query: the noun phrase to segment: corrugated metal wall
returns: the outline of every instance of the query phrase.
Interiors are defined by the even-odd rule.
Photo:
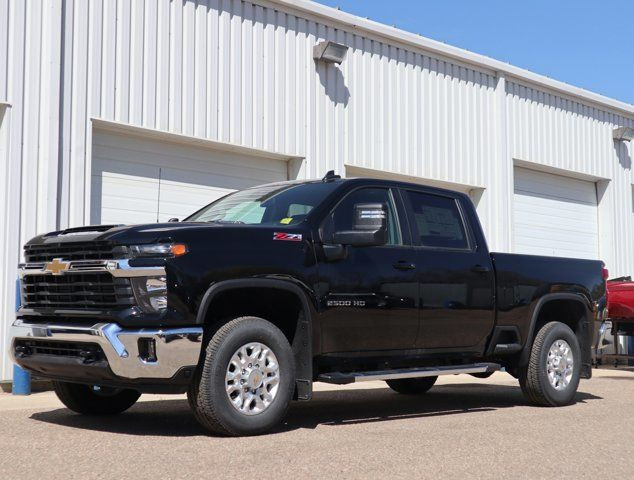
[[[347,165],[467,185],[483,192],[478,206],[492,249],[511,250],[512,161],[530,162],[606,180],[602,200],[606,218],[623,215],[624,221],[604,220],[602,247],[614,273],[631,273],[634,263],[628,247],[632,244],[631,186],[631,152],[613,146],[611,128],[634,122],[603,108],[529,86],[486,69],[457,62],[347,27],[339,28],[315,15],[302,17],[270,1],[210,0],[206,1],[166,0],[50,0],[46,2],[0,0],[0,101],[8,102],[2,128],[7,134],[10,161],[0,169],[1,201],[0,218],[7,227],[0,242],[0,290],[3,318],[0,334],[5,344],[13,307],[14,267],[18,261],[19,245],[37,233],[89,221],[89,181],[92,138],[91,117],[288,154],[297,154],[307,158],[301,176],[316,177],[333,168],[343,173]],[[339,68],[313,62],[312,47],[322,38],[350,45],[347,58]],[[3,355],[1,377],[9,377],[10,364]]]
[[[99,118],[274,151],[305,156],[307,160],[304,176],[315,177],[332,168],[342,172],[345,164],[381,169],[478,186],[487,184],[495,161],[495,79],[491,72],[483,72],[330,27],[273,9],[236,0],[200,2],[104,2],[97,0],[90,2],[68,1],[65,14],[67,50],[64,72],[65,81],[70,83],[64,107],[69,109],[63,128],[71,140],[62,144],[63,177],[61,223],[80,224],[87,219],[84,181],[90,145],[89,117]],[[347,60],[340,68],[312,62],[312,47],[321,39],[331,39],[351,46]]]
[[[621,142],[613,142],[612,130],[619,126],[634,126],[634,119],[605,110],[596,105],[586,104],[571,98],[534,88],[519,82],[509,82],[507,86],[508,132],[509,151],[511,159],[556,169],[560,173],[571,175],[582,174],[598,182],[600,237],[600,254],[608,266],[612,276],[629,275],[634,273],[634,258],[632,251],[634,225],[632,211],[632,161],[634,149]]]

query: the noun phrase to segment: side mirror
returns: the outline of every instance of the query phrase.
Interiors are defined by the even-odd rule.
[[[174,223],[179,222],[179,219],[175,217],[168,219],[169,224],[170,223]]]
[[[385,204],[377,203],[366,203],[362,204],[355,204],[353,208],[354,221],[352,230],[342,231],[338,231],[333,234],[333,242],[337,244],[353,246],[376,246],[385,245],[388,239],[387,228],[387,209]]]

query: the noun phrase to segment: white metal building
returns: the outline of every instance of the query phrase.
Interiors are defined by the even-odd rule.
[[[613,275],[634,274],[632,144],[612,140],[615,127],[634,127],[634,107],[506,64],[304,0],[0,0],[0,265],[1,345],[6,349],[15,300],[15,268],[21,256],[21,244],[40,232],[91,223],[149,222],[183,216],[228,191],[260,183],[290,178],[321,177],[329,168],[348,176],[383,176],[448,187],[471,193],[493,250],[604,259]],[[347,58],[338,66],[312,60],[312,47],[325,38],[348,46]],[[1,350],[0,379],[11,378],[11,363]]]

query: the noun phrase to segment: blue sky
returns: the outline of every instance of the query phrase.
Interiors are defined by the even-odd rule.
[[[317,0],[321,3],[334,7],[338,6],[344,11],[390,25],[481,54],[629,103],[634,104],[634,0],[389,0]]]

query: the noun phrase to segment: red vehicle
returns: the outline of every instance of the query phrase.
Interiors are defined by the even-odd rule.
[[[610,319],[617,319],[624,322],[630,322],[634,323],[634,282],[632,282],[631,277],[623,277],[608,281],[607,288],[608,315]]]
[[[607,311],[603,322],[600,327],[596,347],[596,358],[597,364],[614,365],[634,365],[634,283],[630,277],[621,277],[607,281]],[[627,346],[627,351],[623,351],[623,345],[618,340],[622,337],[628,337]],[[604,353],[609,350],[613,351],[609,353]]]

